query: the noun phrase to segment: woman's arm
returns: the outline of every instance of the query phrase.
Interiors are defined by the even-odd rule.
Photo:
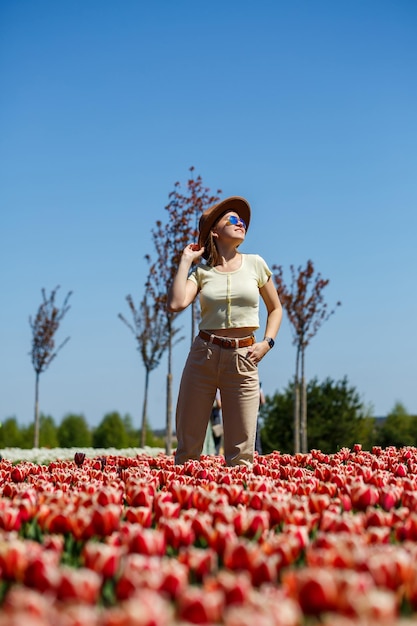
[[[282,318],[282,307],[277,292],[270,277],[266,284],[260,289],[260,293],[267,309],[268,314],[266,323],[265,336],[275,339],[281,324]],[[257,363],[263,358],[267,352],[271,349],[266,341],[261,340],[253,344],[248,350],[247,357]]]
[[[197,294],[197,285],[192,281],[188,279],[189,270],[193,262],[200,258],[204,250],[195,244],[190,244],[184,249],[176,275],[168,291],[167,303],[167,307],[170,312],[179,312],[183,310],[193,302]]]
[[[260,293],[267,309],[268,315],[266,325],[265,336],[275,339],[280,327],[283,315],[281,302],[280,302],[277,290],[275,287],[271,278],[269,278],[265,285],[260,289]]]

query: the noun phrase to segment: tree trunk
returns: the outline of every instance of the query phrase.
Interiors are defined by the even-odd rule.
[[[172,374],[170,371],[167,375],[167,419],[166,432],[167,430],[166,439],[166,454],[171,456],[172,450]]]
[[[146,368],[145,380],[144,397],[142,415],[141,436],[141,440],[140,444],[143,449],[146,444],[146,440],[147,418],[147,407],[148,397],[149,375],[149,369]]]
[[[297,346],[296,363],[296,369],[294,383],[294,454],[300,452],[300,400],[299,377],[299,368],[300,350]]]
[[[39,448],[39,372],[36,372],[35,385],[35,395],[34,418],[34,437],[33,448]]]
[[[301,351],[301,404],[300,408],[301,422],[301,449],[302,453],[306,454],[308,446],[307,429],[307,397],[305,377],[305,369],[304,348]]]
[[[167,390],[166,397],[166,454],[171,456],[172,450],[172,334],[171,319],[169,322],[169,333],[168,356]]]

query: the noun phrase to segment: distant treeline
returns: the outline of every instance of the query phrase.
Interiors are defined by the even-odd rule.
[[[308,449],[318,449],[326,453],[333,453],[343,447],[351,448],[358,442],[368,451],[374,446],[417,447],[417,416],[409,414],[401,403],[397,402],[387,417],[373,417],[371,408],[364,406],[359,393],[346,379],[337,381],[327,378],[322,383],[313,378],[307,385],[308,423]],[[91,428],[83,414],[67,414],[58,425],[51,416],[41,415],[39,447],[54,448],[84,447],[121,449],[141,446],[141,430],[133,427],[132,418],[128,415],[122,416],[116,411],[105,415],[98,426]],[[264,455],[278,449],[283,453],[293,453],[293,418],[294,386],[290,383],[285,390],[266,397],[266,403],[260,408],[261,441]],[[14,447],[29,449],[33,447],[33,424],[20,428],[15,417],[10,417],[4,421],[0,430],[0,448]],[[165,430],[153,430],[146,424],[145,446],[165,448]]]
[[[127,415],[122,417],[118,412],[112,412],[105,415],[98,426],[91,428],[83,414],[67,414],[58,425],[52,417],[41,414],[40,418],[39,439],[39,447],[54,448],[82,447],[105,448],[109,447],[120,449],[140,446],[141,436],[141,431],[134,429],[131,417]],[[0,431],[0,448],[14,447],[28,449],[33,448],[34,434],[34,423],[27,426],[20,427],[15,417],[8,417],[2,424]],[[156,435],[147,427],[145,445],[153,447],[164,447],[164,438]]]
[[[321,383],[314,379],[307,384],[308,428],[308,447],[328,453],[334,453],[342,447],[351,448],[357,443],[362,444],[363,448],[369,450],[374,446],[386,447],[391,446],[399,447],[410,446],[417,447],[417,416],[409,414],[401,403],[397,402],[386,418],[374,417],[372,407],[366,407],[361,400],[361,396],[354,386],[349,385],[346,377],[338,382],[328,378]],[[278,449],[284,453],[293,453],[293,421],[294,385],[290,383],[287,388],[269,397],[261,409],[261,436],[264,454]]]

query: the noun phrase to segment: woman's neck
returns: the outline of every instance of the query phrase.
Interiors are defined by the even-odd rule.
[[[241,259],[242,255],[235,249],[227,251],[223,250],[219,252],[218,258],[215,267],[222,270],[234,270],[239,268],[241,264]]]

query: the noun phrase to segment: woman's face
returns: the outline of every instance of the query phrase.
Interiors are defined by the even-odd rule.
[[[244,239],[246,232],[246,225],[242,218],[234,211],[229,211],[219,219],[213,231],[217,233],[221,237],[237,237],[242,240]]]

